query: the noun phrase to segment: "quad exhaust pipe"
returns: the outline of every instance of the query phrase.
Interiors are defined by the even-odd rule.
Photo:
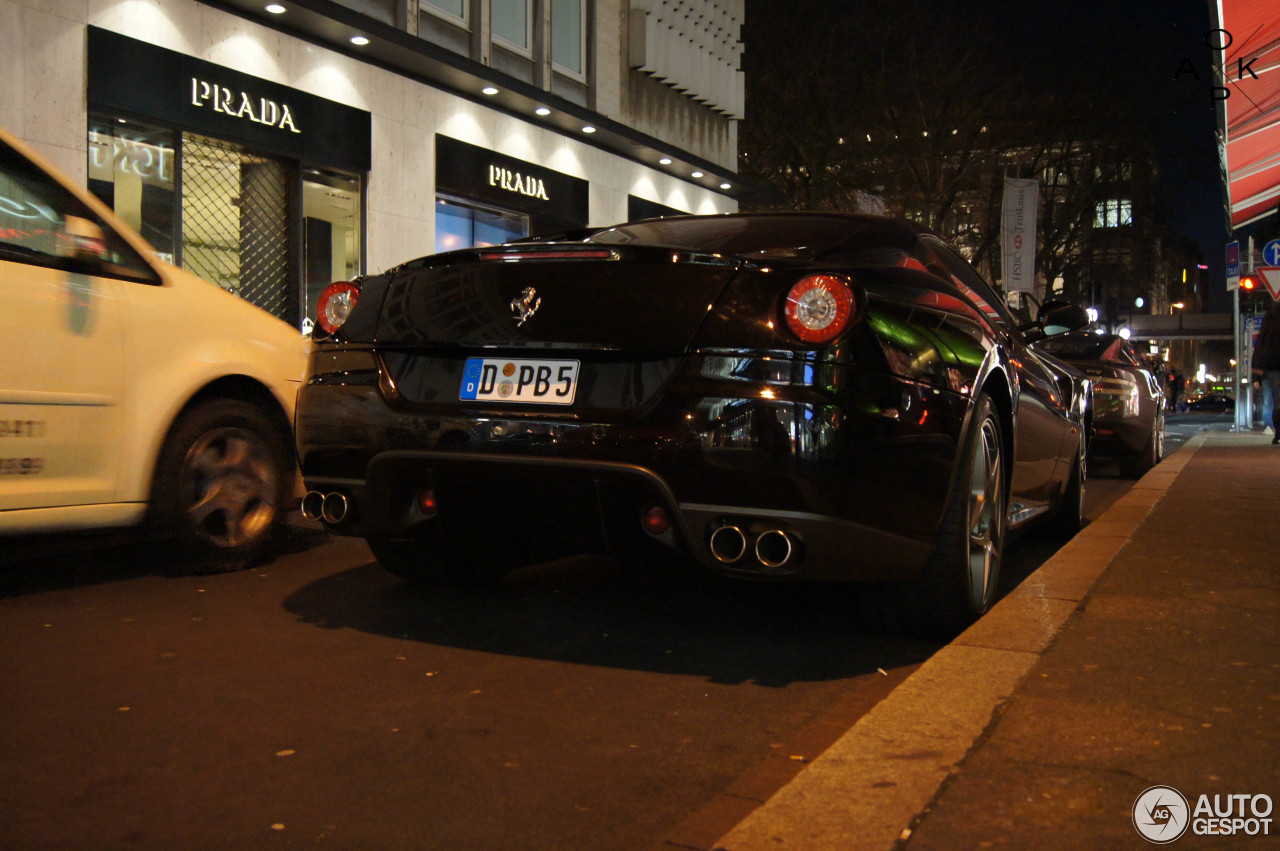
[[[724,525],[715,529],[710,535],[709,544],[713,556],[722,563],[733,564],[740,560],[747,552],[748,542],[745,534],[739,527],[731,525]]]
[[[302,500],[301,511],[303,518],[311,521],[320,520],[329,525],[336,526],[341,524],[348,517],[352,504],[346,495],[336,491],[327,494],[319,491],[308,491]]]
[[[775,568],[784,566],[790,561],[795,551],[791,537],[779,529],[770,529],[760,534],[755,541],[754,552],[757,560],[766,568]]]
[[[770,528],[751,536],[737,525],[727,523],[712,529],[708,542],[712,555],[722,564],[737,564],[751,553],[759,565],[769,570],[785,566],[797,555],[799,548],[797,540],[782,529]]]

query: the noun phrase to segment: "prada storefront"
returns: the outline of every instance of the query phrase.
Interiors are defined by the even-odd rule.
[[[88,31],[89,188],[155,246],[164,258],[247,299],[292,324],[309,329],[320,291],[332,281],[349,279],[363,270],[364,187],[371,160],[371,116],[366,112],[92,26]]]
[[[493,245],[515,239],[586,227],[589,215],[589,181],[437,134],[436,139],[436,252],[466,247]]]

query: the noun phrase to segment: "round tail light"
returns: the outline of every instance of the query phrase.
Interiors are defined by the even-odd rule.
[[[332,334],[346,322],[358,299],[361,287],[358,282],[341,281],[332,283],[322,291],[317,304],[317,322],[326,333]]]
[[[852,289],[846,281],[837,276],[820,274],[805,277],[792,286],[786,297],[784,305],[784,317],[791,332],[802,341],[808,343],[825,343],[835,339],[847,328],[855,312],[855,297]]]

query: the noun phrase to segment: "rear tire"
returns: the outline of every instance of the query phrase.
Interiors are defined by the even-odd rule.
[[[1142,451],[1121,459],[1121,473],[1128,478],[1140,478],[1157,465],[1163,458],[1164,425],[1162,420],[1158,419],[1148,440]]]
[[[437,579],[440,567],[438,560],[432,557],[426,546],[416,541],[375,538],[366,538],[366,542],[374,557],[381,567],[394,575],[414,583],[428,583]]]
[[[991,398],[983,393],[975,405],[972,428],[966,442],[948,506],[931,559],[919,577],[911,582],[871,587],[863,598],[871,601],[871,611],[878,625],[890,631],[949,640],[988,610],[994,604],[1007,528],[1007,489],[1005,481],[1003,428]]]
[[[366,542],[378,563],[390,573],[416,585],[454,585],[473,586],[489,584],[499,580],[512,568],[509,562],[493,558],[481,558],[476,553],[464,551],[458,547],[438,542],[413,539],[395,539],[371,537]]]
[[[1070,538],[1082,530],[1085,524],[1085,482],[1087,478],[1087,451],[1083,438],[1080,443],[1066,487],[1054,521],[1054,529],[1064,538]]]

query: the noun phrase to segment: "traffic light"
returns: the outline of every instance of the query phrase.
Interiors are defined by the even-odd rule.
[[[1257,275],[1251,274],[1241,275],[1239,289],[1241,308],[1242,313],[1255,314],[1263,310],[1263,299],[1259,297],[1264,291],[1261,281]]]

